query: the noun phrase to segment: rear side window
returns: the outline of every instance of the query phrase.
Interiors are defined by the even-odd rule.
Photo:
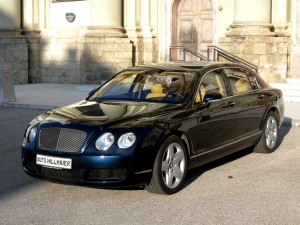
[[[257,89],[256,81],[255,80],[252,74],[249,73],[249,72],[242,69],[234,68],[230,68],[228,69],[224,69],[225,72],[228,78],[232,88],[234,96],[235,95],[237,95],[246,93],[252,91],[253,89]],[[252,81],[250,82],[248,78],[248,74],[252,76]]]

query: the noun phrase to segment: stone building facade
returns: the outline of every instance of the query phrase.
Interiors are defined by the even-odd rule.
[[[4,72],[14,77],[14,84],[37,83],[63,83],[86,84],[99,84],[121,70],[134,65],[163,61],[169,61],[169,45],[184,45],[198,52],[205,53],[208,45],[216,45],[238,56],[258,65],[260,75],[268,82],[285,82],[287,77],[299,78],[300,52],[300,0],[0,0],[0,63]]]

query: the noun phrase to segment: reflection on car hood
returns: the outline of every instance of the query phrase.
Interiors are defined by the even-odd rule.
[[[79,123],[97,126],[108,125],[113,125],[121,123],[129,120],[133,120],[137,119],[141,117],[150,117],[161,114],[164,115],[166,111],[170,111],[176,108],[180,107],[180,105],[161,103],[138,102],[118,101],[104,101],[100,102],[92,101],[82,101],[77,103],[64,107],[52,110],[36,118],[32,123],[50,123],[54,122],[67,123]]]

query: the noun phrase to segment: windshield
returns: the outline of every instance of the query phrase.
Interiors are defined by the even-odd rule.
[[[165,71],[161,72],[141,71],[124,71],[109,81],[90,97],[89,100],[115,100],[138,101],[158,102],[171,103],[182,103],[187,97],[190,93],[191,86],[195,79],[195,74],[188,72],[177,72]]]

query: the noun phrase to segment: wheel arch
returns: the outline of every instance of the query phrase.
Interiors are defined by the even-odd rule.
[[[280,120],[279,110],[278,107],[274,105],[272,105],[268,107],[265,114],[263,118],[263,120],[261,124],[261,130],[262,130],[265,124],[266,120],[267,117],[270,112],[274,112],[277,118],[276,118],[279,124]]]
[[[171,136],[176,136],[182,141],[185,146],[187,150],[188,156],[188,165],[190,162],[190,158],[192,151],[193,146],[192,146],[190,138],[185,132],[178,130],[173,130],[175,131],[166,132],[167,134],[159,140],[156,144],[156,149],[154,157],[154,160],[157,154],[159,149],[166,139],[167,139]]]

